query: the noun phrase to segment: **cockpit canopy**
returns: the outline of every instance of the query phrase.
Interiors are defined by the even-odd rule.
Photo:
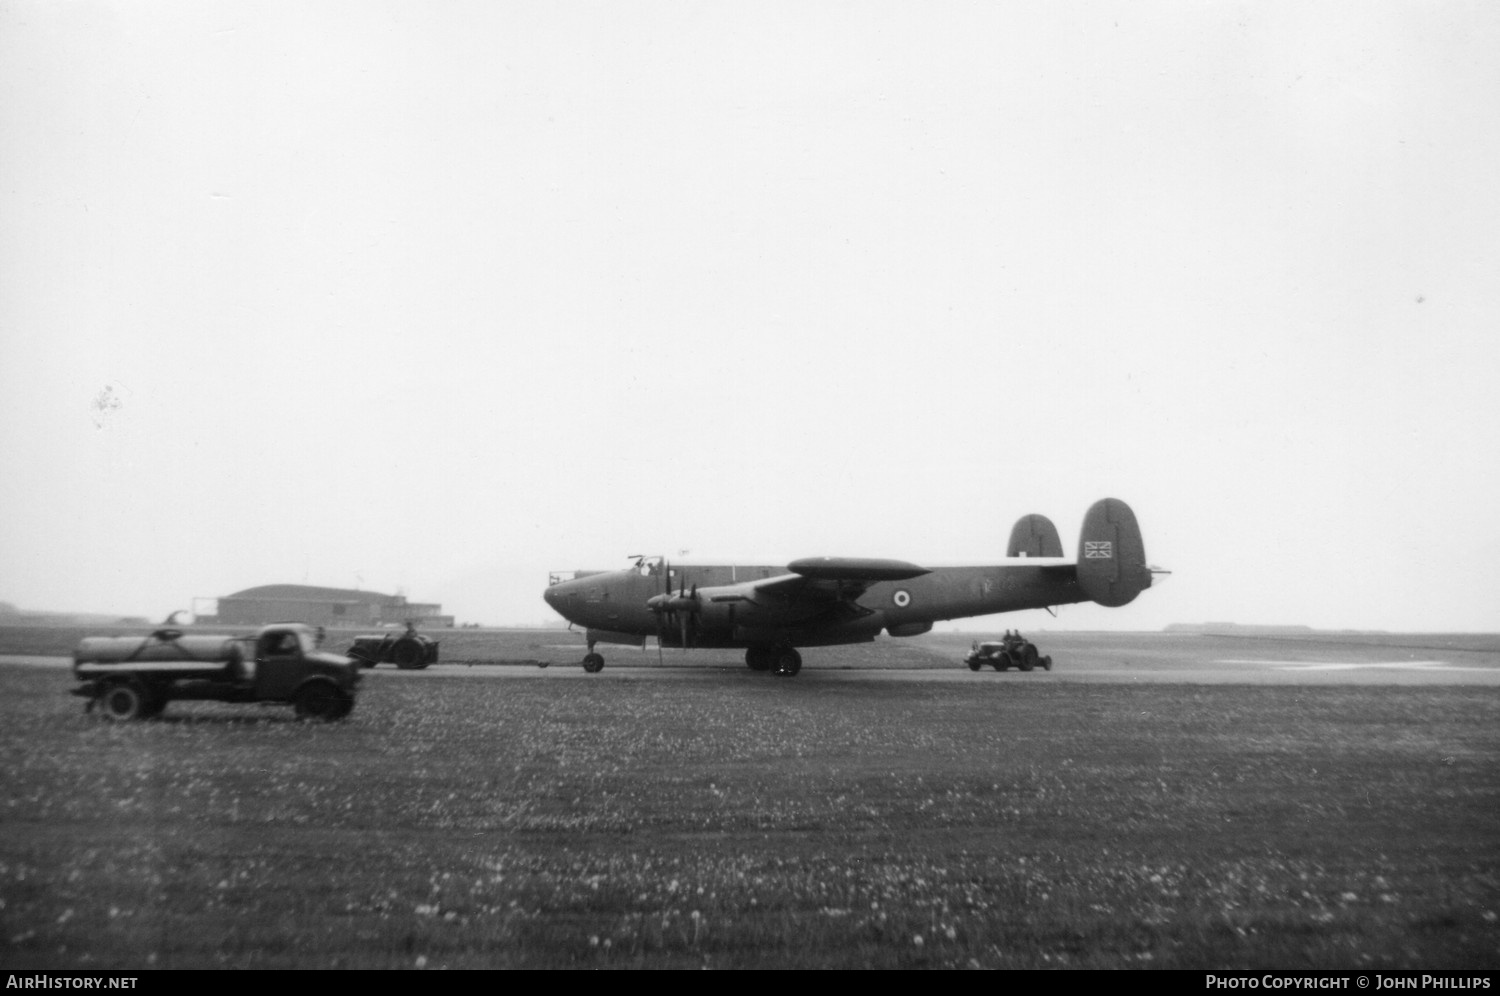
[[[634,569],[643,576],[655,577],[660,575],[667,569],[665,558],[661,556],[655,556],[633,555]]]

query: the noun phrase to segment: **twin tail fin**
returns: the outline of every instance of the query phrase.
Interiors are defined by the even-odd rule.
[[[1134,513],[1122,500],[1107,498],[1094,504],[1086,513],[1081,531],[1076,568],[1077,583],[1090,600],[1108,607],[1118,607],[1129,603],[1142,591],[1151,586],[1153,573],[1146,560],[1142,535]]]

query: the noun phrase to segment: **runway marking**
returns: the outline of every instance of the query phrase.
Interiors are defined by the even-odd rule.
[[[1254,659],[1221,659],[1213,662],[1220,664],[1254,664],[1270,666],[1280,670],[1312,671],[1317,670],[1396,669],[1465,671],[1490,671],[1494,668],[1455,666],[1446,661],[1434,660],[1418,660],[1394,662],[1367,662],[1341,663]]]

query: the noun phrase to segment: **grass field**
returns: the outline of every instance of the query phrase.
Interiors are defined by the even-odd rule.
[[[801,678],[780,679],[746,669],[614,667],[586,680],[552,670],[489,677],[481,671],[368,672],[355,714],[344,724],[296,723],[288,709],[176,702],[162,721],[112,725],[84,716],[63,669],[0,665],[0,745],[6,756],[0,807],[0,964],[7,968],[834,967],[1497,968],[1500,958],[1500,690],[1490,688],[1297,687],[1067,684],[1015,673],[955,684],[819,678],[811,656]],[[939,652],[887,640],[880,654],[914,653],[913,667],[945,660]],[[547,647],[543,636],[513,639],[496,658]]]

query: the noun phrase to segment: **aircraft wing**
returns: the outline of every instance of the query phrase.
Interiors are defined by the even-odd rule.
[[[789,564],[787,574],[715,588],[705,593],[711,602],[759,601],[772,600],[851,601],[861,596],[870,585],[882,581],[903,580],[927,574],[930,570],[904,561],[867,558],[821,558],[801,558]]]
[[[930,573],[929,569],[904,561],[887,559],[819,557],[799,559],[788,565],[788,571],[815,580],[862,581],[867,584],[882,581],[906,580]]]

